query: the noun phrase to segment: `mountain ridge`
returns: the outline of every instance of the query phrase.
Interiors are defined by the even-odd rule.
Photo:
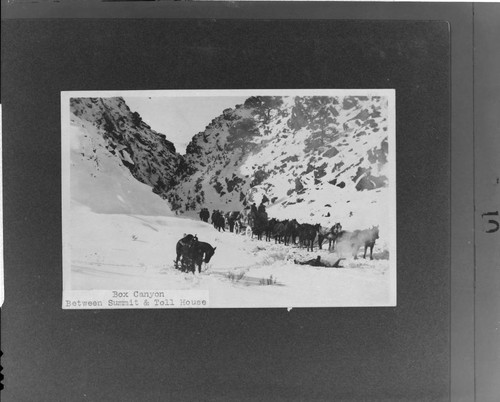
[[[139,114],[130,110],[122,98],[72,98],[70,104],[74,122],[79,119],[89,122],[100,132],[106,143],[107,151],[118,158],[136,179],[151,187],[152,191],[168,202],[172,210],[182,214],[191,214],[203,207],[226,210],[240,210],[267,198],[268,210],[277,217],[290,215],[308,206],[310,219],[322,216],[335,218],[352,216],[357,208],[354,199],[359,198],[363,203],[380,204],[388,187],[388,99],[377,96],[252,96],[240,105],[224,110],[208,124],[204,130],[194,135],[188,145],[184,155],[179,154],[166,135],[157,132],[143,122]]]

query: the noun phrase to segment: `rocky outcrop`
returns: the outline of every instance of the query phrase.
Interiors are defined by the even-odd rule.
[[[165,135],[152,130],[147,124],[143,122],[139,114],[130,110],[123,99],[118,98],[72,98],[70,104],[71,112],[75,117],[92,123],[99,131],[106,142],[106,147],[109,152],[119,158],[123,164],[137,180],[152,187],[153,191],[158,194],[163,194],[177,184],[178,172],[183,169],[183,157],[177,154],[174,144],[167,140]]]
[[[386,168],[388,159],[387,122],[387,101],[380,97],[334,97],[320,96],[264,97],[249,97],[245,103],[223,111],[206,126],[205,130],[193,136],[184,155],[179,154],[166,135],[158,133],[141,120],[141,116],[129,109],[122,98],[75,98],[71,100],[71,110],[75,118],[85,120],[98,127],[106,143],[107,150],[118,157],[136,179],[150,186],[153,191],[169,202],[172,209],[180,212],[198,210],[202,207],[235,210],[266,198],[271,205],[275,203],[285,205],[299,202],[310,203],[315,202],[315,192],[322,191],[368,191],[388,186]]]

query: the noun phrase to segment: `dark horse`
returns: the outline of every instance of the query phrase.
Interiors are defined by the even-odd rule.
[[[224,232],[225,230],[225,221],[224,217],[220,211],[216,210],[214,210],[214,212],[212,214],[211,220],[214,227],[219,231],[222,229]]]
[[[292,219],[291,221],[287,221],[286,225],[285,226],[285,244],[291,244],[289,243],[295,244],[297,236],[298,236],[299,232],[299,225],[296,219]]]
[[[286,244],[285,236],[286,230],[286,225],[288,224],[288,220],[284,221],[278,222],[273,226],[273,232],[275,240],[275,243],[282,243],[282,242]]]
[[[194,245],[193,250],[193,258],[195,266],[198,266],[198,274],[201,270],[202,263],[208,264],[215,253],[216,247],[212,247],[209,243],[199,241]],[[194,269],[193,272],[194,274]]]
[[[198,266],[198,271],[200,274],[202,262],[209,263],[215,252],[216,248],[212,247],[209,243],[198,241],[197,237],[189,234],[177,242],[176,249],[176,254],[177,254],[175,263],[177,268],[179,260],[181,261],[181,270],[185,272],[190,272],[195,273],[195,267]]]
[[[275,218],[271,218],[268,222],[268,223],[265,230],[265,239],[266,241],[270,241],[274,233],[274,227],[280,222]]]
[[[199,214],[200,219],[204,222],[208,222],[208,220],[210,216],[209,210],[206,208],[202,208]]]
[[[262,240],[262,236],[266,230],[268,223],[268,216],[266,212],[250,212],[249,223],[252,230],[252,237],[254,233],[258,240]]]
[[[319,230],[320,224],[313,225],[309,224],[302,224],[299,228],[299,240],[301,244],[305,246],[308,251],[313,251],[314,241]]]

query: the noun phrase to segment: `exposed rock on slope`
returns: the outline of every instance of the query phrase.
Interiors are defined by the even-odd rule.
[[[92,123],[99,131],[105,141],[106,148],[112,155],[116,155],[137,180],[152,187],[155,193],[162,194],[177,184],[178,170],[183,168],[182,157],[178,155],[172,142],[168,141],[164,135],[156,132],[143,122],[139,114],[130,110],[122,98],[71,98],[71,111],[74,117]]]
[[[326,200],[341,199],[348,204],[356,193],[378,194],[388,186],[388,142],[387,99],[380,97],[349,96],[345,97],[311,96],[269,97],[257,96],[247,99],[244,104],[225,110],[208,124],[205,130],[193,136],[184,156],[179,155],[167,137],[154,131],[129,109],[122,98],[76,98],[71,100],[71,109],[75,123],[79,119],[91,123],[98,129],[105,141],[107,151],[119,158],[136,179],[152,187],[153,191],[168,201],[172,209],[179,212],[196,211],[203,207],[237,211],[254,202],[258,203],[264,198],[269,200],[268,207],[277,215],[293,212],[296,204],[306,205],[312,216],[323,213]],[[362,197],[372,204],[377,197]]]
[[[242,105],[227,110],[208,125],[204,131],[195,135],[187,148],[186,163],[190,168],[181,178],[174,192],[167,194],[175,208],[183,210],[198,209],[201,204],[228,209],[238,209],[253,202],[260,202],[265,195],[272,204],[280,203],[285,206],[307,196],[309,202],[315,191],[339,189],[363,191],[381,188],[388,185],[385,169],[387,162],[387,101],[379,97],[352,97],[340,98],[316,96],[312,97],[251,97]]]

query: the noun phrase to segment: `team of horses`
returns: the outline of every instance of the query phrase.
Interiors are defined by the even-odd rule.
[[[305,248],[309,251],[313,251],[315,243],[320,250],[328,240],[328,251],[334,251],[335,244],[341,244],[348,247],[353,256],[356,260],[360,247],[364,247],[364,254],[362,258],[366,258],[366,252],[370,249],[370,259],[373,260],[373,249],[376,241],[379,237],[379,226],[373,226],[365,230],[345,231],[339,222],[330,227],[324,227],[320,224],[300,223],[295,219],[279,220],[275,218],[270,219],[264,209],[251,208],[244,211],[236,211],[224,212],[217,210],[212,211],[211,222],[218,231],[228,230],[237,234],[245,232],[249,236],[262,240],[270,241],[274,239],[275,243],[281,243],[285,245],[297,245]],[[208,209],[204,208],[200,212],[200,219],[207,222],[210,215]]]
[[[363,258],[366,258],[367,251],[370,250],[370,260],[373,260],[373,249],[376,241],[379,237],[379,226],[374,226],[368,229],[351,231],[342,230],[342,226],[339,222],[330,227],[323,227],[319,224],[301,224],[295,219],[279,220],[275,218],[267,219],[267,213],[256,211],[246,214],[239,212],[231,212],[224,214],[220,211],[215,211],[212,215],[212,223],[216,229],[225,231],[226,227],[232,232],[241,233],[243,228],[249,229],[252,237],[256,236],[260,241],[264,237],[266,241],[270,241],[274,238],[275,243],[280,243],[286,245],[297,245],[305,248],[309,251],[313,251],[315,242],[321,250],[324,242],[328,240],[328,250],[333,251],[336,245],[347,248],[356,260],[360,248],[364,247]],[[216,248],[205,242],[199,241],[196,235],[187,234],[176,243],[176,254],[175,267],[184,272],[196,272],[201,273],[203,263],[208,264],[215,253]]]

